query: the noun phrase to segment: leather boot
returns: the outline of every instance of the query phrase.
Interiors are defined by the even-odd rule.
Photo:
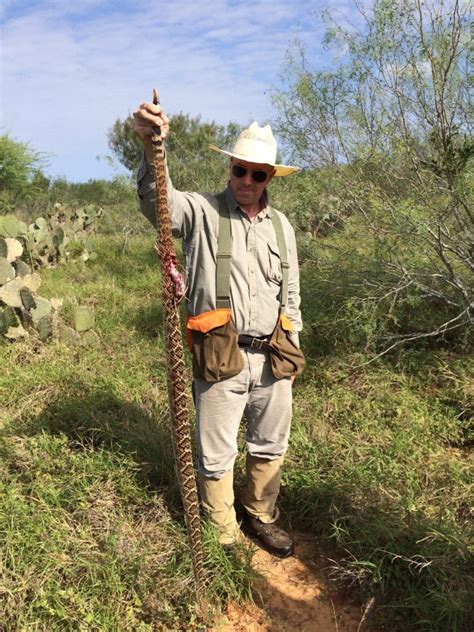
[[[217,529],[219,543],[223,545],[229,545],[235,543],[239,536],[239,528],[236,517],[234,505],[233,474],[232,472],[219,479],[210,478],[199,475],[198,480],[202,506],[206,513],[211,523]]]
[[[246,464],[247,486],[242,496],[242,500],[245,510],[241,527],[245,533],[257,539],[261,546],[276,556],[284,558],[294,554],[294,544],[289,535],[275,524],[279,514],[276,503],[280,488],[281,472],[283,457],[272,460],[259,458],[248,454]]]
[[[241,526],[242,531],[249,536],[256,539],[261,546],[270,553],[280,558],[285,558],[294,554],[294,544],[289,534],[279,527],[274,523],[265,523],[245,512]]]

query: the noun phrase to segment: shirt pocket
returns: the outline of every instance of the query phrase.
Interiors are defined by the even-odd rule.
[[[268,258],[267,279],[277,284],[281,284],[282,278],[282,271],[281,260],[279,252],[277,246],[271,245],[273,244],[268,244]]]

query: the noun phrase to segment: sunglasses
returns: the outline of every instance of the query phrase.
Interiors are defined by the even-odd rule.
[[[235,177],[240,178],[244,177],[247,172],[250,172],[253,180],[258,183],[262,183],[268,178],[270,174],[264,171],[260,170],[251,170],[239,165],[234,164],[231,169],[232,173]]]

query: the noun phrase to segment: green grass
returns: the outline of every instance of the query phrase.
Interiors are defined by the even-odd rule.
[[[0,620],[5,629],[62,630],[66,629],[131,630],[181,629],[198,626],[192,599],[191,563],[175,477],[167,411],[167,397],[157,268],[151,233],[143,234],[138,222],[131,237],[123,237],[109,217],[107,233],[97,238],[98,260],[85,264],[77,261],[43,273],[42,295],[64,298],[63,319],[72,323],[73,306],[86,304],[94,307],[98,339],[70,348],[55,340],[43,345],[36,339],[0,346]],[[379,361],[361,369],[349,368],[366,360],[349,352],[309,358],[308,369],[295,388],[295,416],[281,499],[284,516],[292,526],[305,529],[334,550],[331,575],[361,599],[376,596],[376,620],[391,630],[460,631],[469,630],[472,547],[469,518],[472,503],[469,420],[472,413],[472,360],[466,355],[426,350],[400,353],[398,360]],[[235,556],[223,552],[206,526],[205,537],[209,601],[218,607],[230,599],[250,598],[252,577],[248,551]],[[314,305],[307,305],[313,317],[317,320]]]
[[[333,576],[368,597],[377,597],[379,621],[390,620],[390,630],[468,630],[472,605],[473,536],[472,529],[472,462],[467,451],[465,425],[467,389],[473,368],[472,358],[451,359],[449,372],[442,356],[428,359],[426,353],[410,358],[406,353],[406,367],[401,363],[396,367],[380,363],[364,370],[349,370],[339,362],[323,362],[308,373],[300,386],[290,453],[284,480],[284,502],[293,523],[333,542],[340,553],[332,569]]]
[[[2,544],[0,563],[0,622],[7,629],[60,629],[143,630],[179,628],[196,619],[193,601],[192,571],[175,474],[167,407],[167,393],[158,302],[159,282],[152,238],[134,237],[129,252],[123,253],[121,238],[99,237],[97,263],[74,263],[44,272],[40,295],[64,298],[63,319],[71,322],[74,304],[94,306],[98,339],[72,348],[55,341],[43,345],[36,339],[0,346],[1,375],[0,380],[0,540]],[[209,579],[208,594],[211,612],[228,598],[250,597],[252,575],[247,555],[224,555],[210,531],[205,528],[206,562]]]

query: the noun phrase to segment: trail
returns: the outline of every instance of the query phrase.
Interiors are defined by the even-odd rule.
[[[357,632],[362,615],[360,607],[349,603],[340,595],[331,591],[325,569],[328,565],[327,558],[317,554],[313,539],[302,533],[293,533],[295,544],[295,555],[285,560],[277,559],[259,548],[253,556],[253,565],[259,576],[254,589],[255,604],[230,604],[225,614],[215,623],[209,632]]]

